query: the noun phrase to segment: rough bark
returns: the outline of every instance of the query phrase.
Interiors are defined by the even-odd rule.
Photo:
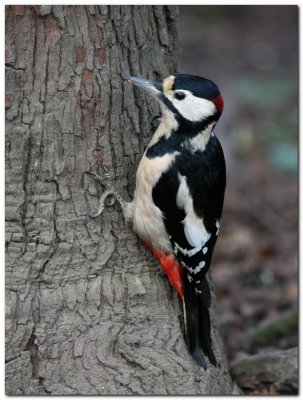
[[[259,354],[251,356],[246,356],[232,364],[231,372],[240,387],[248,394],[262,394],[264,393],[277,394],[281,393],[286,394],[298,394],[298,348],[292,348],[294,349],[272,351],[268,353]]]
[[[99,171],[101,162],[108,166],[116,185],[126,198],[130,199],[133,193],[136,167],[150,136],[150,122],[158,110],[154,101],[121,82],[121,74],[126,73],[153,78],[167,75],[176,70],[178,53],[176,6],[26,6],[6,6],[6,325],[6,394],[218,394],[230,392],[230,382],[218,332],[214,328],[214,345],[220,368],[210,367],[206,373],[195,364],[188,353],[180,325],[182,317],[177,297],[155,261],[140,244],[130,227],[126,226],[118,206],[107,208],[102,216],[92,221],[87,216],[88,208],[96,208],[99,190],[93,180],[82,175],[85,170]]]

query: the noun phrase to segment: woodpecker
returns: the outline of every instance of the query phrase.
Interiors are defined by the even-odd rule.
[[[150,80],[128,76],[123,79],[144,90],[160,103],[162,114],[161,121],[145,151],[137,169],[134,197],[132,202],[125,202],[110,181],[110,176],[105,167],[103,177],[86,170],[106,188],[99,202],[99,209],[90,216],[95,218],[103,211],[106,197],[111,194],[120,203],[126,220],[131,221],[134,230],[145,245],[160,262],[171,283],[177,291],[182,301],[186,331],[190,353],[197,363],[207,370],[204,354],[215,367],[216,360],[211,343],[211,330],[209,310],[211,298],[206,275],[210,267],[213,252],[220,228],[226,181],[226,171],[223,150],[214,132],[214,128],[223,111],[223,99],[216,84],[205,78],[187,74],[176,73],[163,80]]]

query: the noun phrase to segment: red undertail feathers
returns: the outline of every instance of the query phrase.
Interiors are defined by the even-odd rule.
[[[177,291],[183,302],[184,301],[183,280],[183,272],[182,268],[179,263],[173,255],[165,253],[153,248],[143,241],[144,246],[149,249],[156,259],[157,258],[160,262],[162,268],[167,275],[171,284]]]

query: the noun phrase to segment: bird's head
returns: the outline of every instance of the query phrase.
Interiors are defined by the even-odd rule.
[[[171,111],[179,122],[194,123],[201,123],[210,121],[215,122],[219,119],[223,109],[223,99],[216,84],[210,80],[198,76],[187,74],[174,74],[163,80],[149,80],[133,77],[124,77],[124,79],[143,89],[159,100],[163,108]]]

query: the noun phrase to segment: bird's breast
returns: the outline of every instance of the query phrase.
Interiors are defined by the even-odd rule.
[[[162,174],[166,172],[170,167],[178,154],[178,152],[173,152],[175,153],[166,154],[160,157],[148,158],[145,153],[139,164],[136,176],[136,187],[134,197],[134,211],[133,228],[140,238],[146,241],[154,247],[160,250],[171,252],[172,250],[171,244],[163,220],[163,216],[161,211],[154,203],[152,195],[152,190],[159,180]]]

